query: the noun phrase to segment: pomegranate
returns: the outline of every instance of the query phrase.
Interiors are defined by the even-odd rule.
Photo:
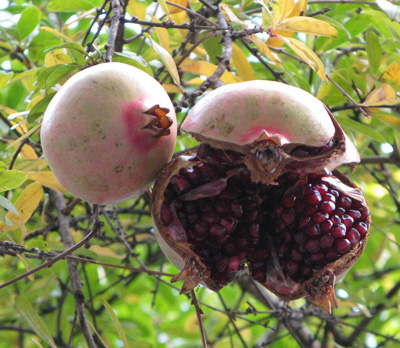
[[[45,112],[41,128],[41,142],[44,154],[53,172],[62,185],[72,193],[83,200],[97,204],[117,203],[133,197],[143,192],[150,186],[161,169],[172,157],[176,139],[176,118],[173,106],[168,95],[160,84],[146,73],[134,67],[120,63],[108,63],[91,67],[80,72],[70,78],[52,100]]]
[[[197,150],[186,153],[173,160],[159,174],[153,190],[152,210],[156,235],[162,249],[171,262],[181,271],[172,281],[184,280],[181,292],[189,291],[201,283],[216,292],[231,281],[237,272],[247,267],[251,277],[284,300],[292,300],[305,296],[328,312],[337,304],[333,286],[337,279],[351,267],[365,248],[370,222],[368,206],[362,192],[343,174],[334,169],[341,164],[359,162],[358,152],[330,113],[318,99],[297,88],[271,81],[251,81],[221,87],[207,95],[195,105],[182,125],[182,130],[189,132],[202,142]]]

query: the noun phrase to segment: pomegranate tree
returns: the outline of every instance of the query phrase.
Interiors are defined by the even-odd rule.
[[[165,254],[181,271],[172,281],[184,280],[181,292],[189,291],[201,283],[216,292],[230,282],[237,272],[247,267],[250,276],[285,301],[305,296],[327,311],[337,304],[333,286],[337,279],[351,267],[365,248],[370,222],[368,207],[362,192],[346,176],[334,169],[342,164],[359,162],[358,152],[331,114],[319,100],[297,88],[271,81],[251,81],[224,86],[210,93],[196,104],[182,125],[182,130],[191,134],[201,142],[198,150],[186,153],[173,160],[162,170],[154,186],[152,208],[156,235]]]
[[[176,117],[169,97],[161,85],[149,75],[134,67],[119,63],[107,63],[88,68],[71,77],[51,101],[44,115],[41,130],[41,142],[45,156],[56,177],[70,192],[88,202],[99,204],[117,203],[140,194],[150,186],[161,169],[172,157],[176,139]]]

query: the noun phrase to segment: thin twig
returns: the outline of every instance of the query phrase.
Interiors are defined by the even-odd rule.
[[[196,298],[195,291],[193,290],[191,290],[191,295],[192,303],[195,308],[197,318],[201,335],[202,342],[203,346],[203,348],[207,348],[207,341],[203,324],[201,315],[203,314],[203,313],[200,308]]]
[[[103,62],[112,62],[112,56],[114,52],[120,21],[123,14],[123,8],[119,0],[111,0],[111,5],[113,12],[113,16],[112,16],[107,44],[104,46],[106,50],[103,56]]]

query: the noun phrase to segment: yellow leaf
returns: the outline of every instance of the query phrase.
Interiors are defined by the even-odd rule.
[[[397,99],[396,93],[395,91],[390,85],[386,84],[382,84],[382,86],[372,91],[361,105],[366,106],[392,105],[394,105],[400,103],[400,99]]]
[[[181,93],[181,91],[178,86],[177,86],[173,84],[166,83],[162,84],[162,85],[164,89],[165,89],[167,93]]]
[[[23,226],[29,219],[39,204],[42,198],[43,194],[43,190],[42,186],[38,183],[32,183],[26,187],[17,200],[14,205],[18,211],[20,215],[17,215],[11,212],[7,212],[6,218],[10,219],[12,223],[12,226],[7,226],[2,222],[0,222],[0,231],[5,232],[14,230]]]
[[[4,111],[8,114],[10,115],[13,114],[17,113],[17,111],[4,105],[1,105],[0,103],[0,111]]]
[[[370,116],[374,117],[383,121],[388,124],[392,127],[394,127],[398,130],[400,130],[400,118],[386,114],[382,112],[370,112],[369,115]]]
[[[146,13],[147,7],[143,2],[136,0],[131,0],[128,2],[127,9],[130,15],[133,15],[139,18],[139,20],[140,20],[144,21],[146,17]]]
[[[159,43],[164,49],[169,50],[169,46],[170,42],[169,35],[167,29],[159,27],[155,27],[155,31],[156,31],[159,42]],[[157,17],[151,16],[152,20],[157,23],[161,23],[161,21],[156,18]]]
[[[72,39],[56,30],[50,27],[46,26],[42,26],[41,28],[40,26],[40,30],[43,30],[51,33],[65,39],[66,40],[70,42],[75,42]]]
[[[122,259],[126,256],[125,255],[121,255],[116,253],[109,248],[107,247],[102,247],[98,245],[92,245],[89,250],[93,251],[94,252],[99,256],[110,257],[118,259]]]
[[[199,77],[197,77],[185,82],[188,85],[201,85],[205,80]]]
[[[254,72],[251,65],[247,59],[247,57],[241,49],[235,44],[233,44],[232,65],[236,70],[238,76],[244,81],[248,81],[253,80],[255,79]]]
[[[7,146],[7,149],[11,147],[13,147],[18,144],[22,141],[30,136],[34,133],[39,129],[41,125],[37,125],[31,129],[23,135],[17,139]]]
[[[243,25],[243,26],[247,27],[247,24],[240,20],[230,8],[227,4],[223,3],[221,3],[220,2],[219,7],[227,21]]]
[[[388,67],[384,73],[382,77],[383,78],[389,79],[395,82],[400,84],[400,63],[396,62],[391,63]]]
[[[323,65],[321,61],[314,51],[306,45],[298,40],[291,38],[283,38],[287,45],[291,48],[314,70],[321,79],[325,82],[327,81],[325,70]]]
[[[25,144],[24,144],[21,149],[19,155],[23,158],[31,160],[34,160],[38,158],[38,156],[31,145]],[[18,146],[14,146],[17,148],[18,148]]]
[[[273,62],[277,65],[280,66],[282,66],[282,64],[279,58],[275,53],[271,52],[266,43],[260,38],[254,34],[251,36],[251,40],[257,45],[261,52],[265,55]]]
[[[295,3],[294,0],[279,0],[280,6],[282,10],[282,19],[290,17],[295,7]],[[296,4],[298,3],[297,1]],[[298,15],[297,13],[296,15]]]
[[[272,8],[272,20],[274,24],[274,28],[275,30],[275,25],[281,21],[284,17],[283,18],[283,13],[284,9],[281,5],[280,1],[276,0],[268,0],[268,2]],[[284,5],[284,0],[283,1],[283,7]]]
[[[50,67],[55,65],[66,64],[72,63],[72,59],[67,55],[63,49],[59,49],[61,50],[55,50],[47,53],[45,57],[45,63],[46,67]]]
[[[59,182],[57,179],[51,171],[44,171],[40,172],[30,172],[26,174],[28,174],[28,178],[41,184],[46,187],[50,188],[59,192],[64,193],[67,191]]]
[[[167,6],[169,10],[170,14],[172,14],[184,11],[185,13],[186,11],[178,7],[168,4],[167,5]],[[187,7],[188,0],[170,0],[171,3],[174,3],[183,7]]]
[[[326,36],[331,37],[335,37],[337,34],[337,30],[326,22],[310,17],[303,16],[294,17],[285,19],[276,25],[276,29],[286,30],[296,32],[302,32],[308,34]]]
[[[181,70],[186,72],[190,72],[194,74],[203,75],[207,77],[211,76],[215,71],[217,69],[217,65],[204,61],[193,61],[187,58],[181,65]],[[228,71],[226,71],[221,77],[222,82],[229,84],[230,83],[236,83],[241,81],[241,79]]]
[[[177,68],[174,60],[167,50],[166,50],[161,46],[154,41],[148,33],[144,33],[143,35],[150,41],[151,46],[157,53],[164,64],[166,68],[176,84],[180,86],[180,80]]]
[[[170,19],[169,9],[165,1],[166,0],[158,0],[159,3],[162,9],[169,19]]]

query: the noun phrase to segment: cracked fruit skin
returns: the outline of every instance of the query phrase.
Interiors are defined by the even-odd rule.
[[[195,105],[182,125],[182,129],[202,142],[197,151],[190,151],[174,159],[159,174],[153,189],[152,211],[156,236],[164,253],[181,272],[172,281],[183,280],[182,292],[189,291],[200,283],[216,291],[231,282],[237,273],[247,267],[250,276],[282,299],[291,300],[305,297],[328,312],[337,304],[333,286],[356,261],[365,248],[370,222],[368,205],[361,190],[344,175],[335,169],[342,164],[359,162],[359,154],[327,108],[315,97],[297,88],[271,81],[251,81],[221,87],[209,93]]]
[[[63,186],[77,197],[95,204],[113,204],[129,199],[142,193],[150,186],[161,169],[171,158],[175,147],[177,124],[173,106],[168,95],[160,84],[148,74],[134,67],[120,63],[105,63],[88,68],[71,77],[51,101],[44,115],[41,130],[41,142],[44,154],[52,171]]]

